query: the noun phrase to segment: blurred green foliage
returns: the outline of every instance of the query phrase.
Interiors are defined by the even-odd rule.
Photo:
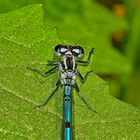
[[[140,89],[139,85],[140,81],[140,44],[140,1],[138,0],[132,0],[130,1],[124,0],[124,4],[126,8],[127,12],[126,18],[128,23],[129,23],[129,30],[127,31],[126,38],[123,44],[124,48],[124,51],[128,59],[130,60],[133,67],[133,69],[131,73],[128,77],[125,77],[125,79],[123,83],[124,87],[124,92],[121,94],[123,95],[122,98],[123,100],[138,106],[140,106]]]

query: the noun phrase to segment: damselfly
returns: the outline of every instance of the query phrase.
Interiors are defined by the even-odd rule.
[[[97,113],[96,112],[96,111],[91,108],[82,96],[80,92],[80,90],[76,82],[76,78],[77,76],[82,80],[80,81],[84,82],[88,76],[92,71],[92,70],[86,73],[86,74],[84,77],[82,76],[77,68],[77,65],[81,63],[85,65],[88,65],[91,57],[91,55],[93,52],[94,48],[92,48],[89,54],[88,59],[89,60],[85,61],[76,60],[77,57],[82,57],[84,54],[84,50],[82,47],[78,46],[77,46],[57,45],[55,48],[55,53],[57,56],[61,56],[61,59],[55,60],[57,59],[49,60],[48,63],[53,65],[54,67],[46,72],[43,72],[39,70],[28,67],[31,71],[35,72],[43,76],[45,76],[54,71],[57,69],[60,71],[60,76],[57,82],[56,83],[54,90],[51,93],[47,99],[43,104],[37,106],[35,106],[39,108],[47,104],[49,100],[50,100],[57,90],[61,83],[62,87],[63,85],[64,103],[64,111],[65,117],[64,115],[65,120],[64,125],[64,140],[72,140],[72,121],[72,106],[71,108],[72,102],[71,104],[72,98],[72,88],[73,86],[76,90],[80,98],[90,111]]]

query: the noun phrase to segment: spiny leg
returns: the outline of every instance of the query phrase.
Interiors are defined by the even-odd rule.
[[[45,102],[42,104],[35,106],[35,108],[40,108],[46,105],[48,102],[56,92],[59,87],[60,83],[60,79],[59,79],[56,84],[55,87]]]
[[[87,72],[85,76],[83,77],[79,71],[77,70],[78,75],[80,78],[82,82],[86,82],[85,81],[91,72],[93,72],[93,70]]]
[[[54,67],[46,72],[43,72],[39,70],[28,67],[26,68],[32,71],[33,72],[35,72],[39,74],[44,77],[45,77],[52,72],[58,68],[58,65]]]
[[[76,60],[76,62],[87,65],[89,64],[92,53],[93,55],[94,48],[92,48],[89,54],[88,59],[89,60],[85,61]]]
[[[90,107],[83,97],[80,92],[80,90],[77,84],[75,82],[75,88],[77,92],[77,93],[80,98],[84,103],[90,111],[97,113],[97,112]]]

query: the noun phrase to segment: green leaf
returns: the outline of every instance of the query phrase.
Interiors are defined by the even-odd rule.
[[[130,73],[132,68],[131,65],[130,61],[126,58],[127,57],[118,51],[112,46],[111,37],[114,32],[120,30],[126,31],[127,27],[127,23],[124,21],[119,19],[113,15],[112,15],[111,11],[108,10],[102,6],[91,0],[82,1],[78,0],[60,0],[62,1],[54,0],[49,0],[45,1],[39,0],[31,0],[27,1],[21,0],[19,1],[15,0],[11,2],[10,0],[6,0],[8,1],[6,3],[2,2],[0,2],[0,7],[3,7],[2,11],[5,11],[15,9],[24,5],[27,5],[33,3],[37,3],[39,2],[43,4],[44,12],[45,10],[44,17],[47,25],[52,25],[52,27],[58,27],[57,34],[59,34],[59,38],[64,42],[64,40],[69,40],[69,42],[73,42],[73,44],[76,44],[76,42],[80,41],[79,45],[81,45],[88,50],[92,47],[96,48],[95,51],[94,63],[93,66],[96,73],[103,74],[128,74]]]
[[[36,74],[26,68],[28,66],[44,71],[50,69],[50,66],[46,65],[48,59],[53,58],[53,50],[54,46],[60,43],[54,31],[50,27],[44,28],[42,19],[42,5],[31,5],[10,13],[0,15],[0,29],[1,35],[0,35],[1,63],[0,74],[1,79],[0,106],[1,106],[0,113],[0,139],[13,140],[17,139],[30,140],[46,139],[49,140],[55,139],[56,140],[62,138],[63,124],[63,91],[61,86],[59,89],[49,102],[44,108],[38,110],[33,108],[37,104],[43,103],[52,91],[59,76],[58,72],[52,74],[45,78],[43,78]],[[138,139],[140,136],[139,132],[140,130],[140,110],[131,105],[127,104],[116,99],[109,94],[109,88],[107,83],[94,74],[91,74],[83,85],[77,78],[78,85],[80,86],[81,93],[91,107],[98,112],[97,114],[90,112],[79,98],[74,89],[73,94],[73,109],[72,113],[73,119],[73,139],[87,140],[98,139]],[[84,74],[88,69],[80,67],[82,74]],[[93,64],[93,58],[90,63]],[[88,71],[92,66],[90,64]],[[86,58],[88,53],[86,52]]]

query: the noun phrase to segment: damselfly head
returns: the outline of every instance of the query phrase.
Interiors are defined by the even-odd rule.
[[[71,56],[78,57],[82,57],[84,55],[84,51],[82,47],[78,46],[71,46],[61,45],[57,45],[55,48],[55,54],[58,56],[64,56],[65,55],[69,57]]]

